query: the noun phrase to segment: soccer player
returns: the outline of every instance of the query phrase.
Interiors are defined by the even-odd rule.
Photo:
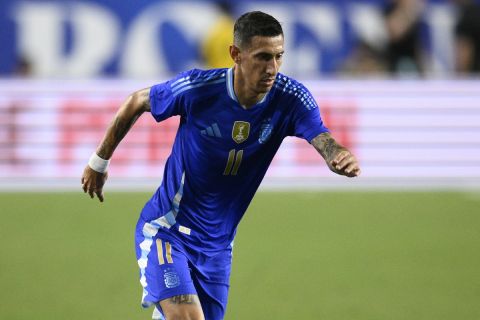
[[[108,163],[116,147],[142,113],[149,112],[159,122],[174,115],[180,115],[180,123],[171,154],[166,163],[162,184],[143,208],[136,229],[136,250],[143,293],[142,303],[144,307],[155,306],[154,319],[197,319],[218,320],[224,317],[227,301],[233,242],[237,226],[262,180],[272,159],[286,136],[296,136],[307,140],[323,157],[332,172],[350,177],[360,175],[359,165],[353,154],[336,142],[322,122],[317,104],[307,89],[299,82],[279,72],[284,52],[284,37],[280,23],[270,15],[257,11],[244,14],[235,22],[233,43],[229,50],[235,66],[231,69],[193,70],[182,73],[172,80],[135,92],[126,99],[108,128],[103,139],[84,170],[82,181],[84,192],[103,201],[103,187],[106,180]]]

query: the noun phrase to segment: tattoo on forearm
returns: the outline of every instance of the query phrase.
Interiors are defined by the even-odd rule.
[[[109,159],[120,142],[125,136],[143,112],[147,112],[150,111],[150,101],[149,99],[150,89],[143,89],[129,96],[129,97],[120,109],[111,123],[101,144],[97,149],[97,155],[104,159]]]
[[[317,149],[327,162],[329,162],[340,152],[347,149],[337,143],[329,134],[322,134],[312,140],[312,143],[316,149]]]
[[[360,169],[357,161],[355,157],[351,154],[349,150],[338,143],[335,140],[329,133],[323,133],[315,137],[311,142],[315,148],[322,156],[325,160],[330,170],[338,174],[344,175],[350,177],[358,176],[360,173]]]
[[[115,149],[139,117],[141,115],[137,115],[128,121],[123,120],[117,115],[111,125],[111,133],[106,135],[100,146],[97,151],[98,156],[105,159],[111,157]]]
[[[195,296],[193,295],[179,295],[170,298],[169,301],[172,304],[195,304],[196,302]]]
[[[133,125],[136,121],[138,119],[139,115],[135,115],[129,122],[122,121],[117,117],[114,122],[114,132],[115,142],[120,142]]]
[[[328,138],[324,143],[323,153],[324,153],[326,158],[329,159],[333,157],[334,152],[338,149],[338,145],[334,140],[333,138]]]

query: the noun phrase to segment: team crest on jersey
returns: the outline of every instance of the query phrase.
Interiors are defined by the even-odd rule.
[[[168,269],[164,271],[164,278],[165,286],[168,288],[174,288],[180,285],[180,279],[177,273],[174,271],[170,269]]]
[[[232,133],[232,137],[235,142],[239,144],[247,140],[250,132],[250,124],[249,122],[239,121],[235,121],[233,126]]]
[[[263,144],[267,142],[270,138],[272,134],[273,129],[273,125],[270,123],[271,119],[272,118],[267,118],[269,119],[264,120],[261,125],[258,141],[261,144]]]

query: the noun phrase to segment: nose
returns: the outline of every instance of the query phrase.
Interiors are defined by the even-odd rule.
[[[279,69],[279,63],[277,59],[275,58],[273,58],[268,61],[268,62],[266,70],[266,73],[270,75],[276,75]]]

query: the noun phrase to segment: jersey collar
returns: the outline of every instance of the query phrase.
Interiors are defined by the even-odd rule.
[[[234,89],[234,84],[233,67],[227,70],[227,90],[229,97],[238,103],[238,100],[235,94]]]

